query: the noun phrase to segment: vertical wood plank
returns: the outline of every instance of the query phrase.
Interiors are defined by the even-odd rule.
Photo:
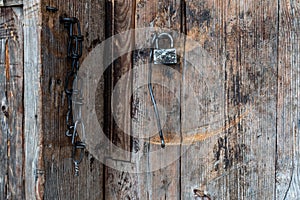
[[[148,47],[151,42],[153,32],[142,33],[137,30],[135,35],[137,49],[134,55],[133,88],[139,88],[133,91],[132,114],[132,132],[135,137],[133,143],[132,162],[134,162],[138,171],[143,173],[137,174],[138,178],[137,191],[141,199],[180,199],[181,186],[180,185],[180,145],[173,145],[169,143],[174,136],[180,138],[181,133],[180,116],[180,99],[181,63],[168,67],[160,65],[152,65],[153,68],[152,81],[159,84],[153,84],[156,101],[158,105],[164,133],[166,141],[166,149],[161,149],[159,138],[157,144],[153,138],[158,138],[156,121],[147,85],[149,66],[149,51]],[[176,0],[164,1],[159,0],[153,1],[142,1],[136,1],[136,18],[135,20],[136,28],[147,28],[152,27],[156,29],[157,33],[166,32],[171,32],[175,42],[175,47],[180,53],[180,37],[179,33],[181,30],[181,1]],[[155,169],[153,172],[149,171]]]
[[[7,99],[7,106],[1,107],[7,118],[8,122],[8,136],[7,141],[8,147],[7,151],[9,160],[8,165],[8,183],[7,187],[8,195],[7,197],[13,199],[24,199],[25,192],[23,175],[24,171],[24,151],[23,146],[24,142],[23,140],[24,136],[23,129],[23,118],[24,114],[23,107],[23,11],[21,7],[17,7],[13,8],[7,8],[6,16],[9,22],[6,27],[10,27],[5,31],[10,34],[8,38],[6,38],[6,58],[5,62],[6,68],[6,89],[5,91]]]
[[[24,2],[24,56],[24,83],[26,83],[24,86],[24,131],[25,167],[26,169],[24,173],[25,187],[25,197],[28,199],[43,199],[44,187],[43,161],[42,159],[43,139],[42,120],[44,116],[42,114],[42,95],[41,90],[42,86],[40,80],[42,72],[41,57],[41,21],[40,2],[36,0]]]
[[[277,5],[268,1],[217,1],[192,1],[186,2],[186,17],[187,34],[197,40],[215,63],[215,70],[208,74],[201,68],[199,79],[204,81],[198,85],[193,82],[196,91],[200,89],[198,100],[201,113],[186,112],[188,107],[183,101],[182,115],[184,120],[186,115],[191,115],[190,119],[203,116],[198,125],[202,124],[208,126],[202,134],[209,134],[220,127],[219,133],[203,142],[199,142],[191,147],[183,159],[182,176],[193,177],[190,179],[186,178],[182,185],[186,185],[182,198],[192,198],[192,187],[199,187],[209,193],[213,199],[247,199],[274,198],[275,182],[276,136],[276,114],[277,78],[277,37],[278,9]],[[216,95],[210,94],[211,88],[216,83],[220,84],[218,88],[223,88],[221,92]],[[183,84],[194,80],[189,74],[187,64]],[[182,127],[186,127],[189,122],[183,121]],[[216,107],[210,107],[212,101]],[[199,63],[203,62],[200,56]],[[207,62],[207,57],[202,59]],[[201,104],[205,108],[201,110]]]
[[[185,46],[182,85],[182,101],[181,105],[182,115],[181,119],[182,129],[182,138],[183,142],[182,146],[181,171],[182,180],[181,181],[182,188],[181,199],[194,199],[194,188],[204,193],[208,193],[213,199],[220,199],[225,198],[222,188],[222,183],[217,183],[210,185],[214,178],[222,174],[223,158],[217,157],[215,160],[215,155],[224,156],[224,151],[214,152],[214,146],[217,141],[224,137],[225,123],[225,78],[224,74],[225,64],[225,37],[223,13],[223,1],[185,1],[184,9],[185,15],[185,33],[187,37]],[[185,138],[194,137],[194,143],[187,142]],[[214,172],[214,166],[220,166],[220,172]],[[203,142],[202,138],[207,138]],[[212,194],[213,190],[216,194]]]
[[[298,1],[279,1],[279,36],[278,40],[279,44],[278,57],[278,91],[277,114],[277,131],[278,129],[277,140],[276,181],[276,199],[296,199],[300,197],[299,180],[300,173],[299,162],[299,121],[299,77],[300,73],[299,68],[299,30],[300,26],[299,19],[299,15],[300,7]]]
[[[134,44],[132,33],[129,33],[118,40],[118,37],[112,45],[107,48],[111,51],[112,57],[119,57],[115,60],[111,62],[113,63],[107,71],[109,74],[106,75],[106,88],[107,98],[105,99],[107,108],[106,109],[107,113],[105,113],[108,117],[106,121],[106,126],[107,134],[111,142],[111,153],[112,157],[107,162],[120,164],[130,161],[131,141],[130,133],[131,135],[130,109],[131,111],[130,103],[131,99],[125,99],[124,104],[120,103],[123,102],[124,94],[131,94],[132,79],[130,75],[132,67],[132,53],[130,52],[123,55],[119,55],[120,53],[132,48]],[[107,37],[113,36],[132,29],[134,28],[134,19],[135,13],[134,9],[135,5],[135,1],[125,0],[110,0],[106,2],[107,21],[106,32]],[[106,167],[105,172],[105,180],[106,184],[105,191],[105,199],[136,199],[135,190],[135,176],[127,172],[117,170],[111,167]],[[113,146],[121,148],[125,152],[129,152],[124,154],[116,154]],[[121,84],[117,84],[125,77],[127,77]]]
[[[105,169],[105,199],[110,199],[114,200],[121,199],[129,199],[136,200],[141,198],[142,197],[138,196],[139,193],[137,189],[138,187],[138,177],[134,174],[124,170],[120,171],[116,170],[121,168],[120,166],[127,169],[131,168],[134,169],[134,164],[127,162],[119,160],[115,160],[111,159],[107,160],[106,164],[108,164]]]
[[[234,180],[238,180],[237,189],[229,186],[227,193],[234,193],[229,197],[238,198],[241,194],[246,198],[275,198],[275,186],[276,138],[277,130],[273,123],[276,123],[277,87],[277,71],[278,43],[276,38],[278,38],[278,5],[269,1],[245,2],[235,1],[237,2],[228,7],[227,26],[226,33],[230,35],[226,37],[226,52],[230,58],[226,61],[227,86],[225,87],[227,100],[226,114],[227,119],[231,119],[235,117],[230,111],[241,105],[250,105],[250,114],[243,120],[232,130],[229,129],[227,133],[229,141],[228,151],[235,150],[236,145],[243,145],[246,151],[244,155],[240,158],[243,164],[245,163],[247,167],[236,170]],[[242,183],[248,179],[256,180],[246,185]],[[247,23],[249,19],[253,19],[252,23]],[[235,111],[241,113],[240,108]],[[257,192],[252,192],[254,187]],[[246,179],[240,179],[240,177],[246,177]],[[231,13],[235,13],[233,17]]]
[[[83,49],[83,55],[80,61],[81,64],[90,51],[104,40],[104,36],[105,24],[104,26],[105,14],[104,1],[94,1],[90,0],[82,1],[57,1],[47,0],[42,2],[41,6],[42,20],[42,30],[41,39],[43,47],[41,53],[42,54],[43,72],[41,76],[43,103],[43,117],[44,147],[43,153],[45,165],[45,199],[103,199],[103,167],[102,163],[94,158],[89,152],[85,152],[84,158],[79,167],[80,174],[79,178],[74,176],[74,167],[71,156],[72,146],[70,138],[65,137],[67,104],[64,88],[64,84],[66,74],[71,68],[71,64],[67,58],[67,48],[68,32],[59,21],[59,16],[70,17],[75,17],[79,19],[81,26],[82,35],[84,36]],[[98,98],[97,113],[102,125],[103,111],[103,82],[100,81],[99,91],[97,91]],[[46,10],[46,6],[56,7],[58,12],[50,12]],[[85,133],[90,135],[91,133]]]
[[[6,117],[5,113],[1,112],[1,118],[0,141],[1,142],[0,149],[0,199],[6,199],[8,195],[7,187],[8,181],[7,173],[8,171],[8,147],[7,143],[8,139],[8,130],[9,126],[7,117]],[[1,27],[3,27],[1,33],[0,48],[0,67],[1,72],[0,75],[0,88],[1,107],[3,106],[7,107],[7,99],[5,91],[6,91],[6,82],[7,84],[6,75],[6,41],[9,36],[9,33],[5,31],[4,27],[8,20],[7,21],[6,15],[10,12],[5,9],[1,8],[1,14],[0,19]]]
[[[112,108],[111,119],[111,126],[110,137],[113,145],[115,145],[129,152],[130,150],[130,135],[131,129],[130,120],[130,106],[124,107],[120,104],[123,94],[131,93],[131,81],[129,75],[127,80],[123,81],[119,87],[115,87],[123,76],[127,73],[130,73],[132,66],[132,52],[121,55],[112,64],[112,72],[110,80],[112,81],[112,88],[110,88],[112,94],[111,104]],[[125,0],[117,0],[115,1],[107,2],[107,4],[111,4],[112,6],[110,11],[108,11],[108,15],[112,15],[111,20],[111,27],[106,27],[111,29],[110,31],[112,36],[116,35],[134,28],[134,2]],[[129,34],[120,39],[115,41],[111,48],[112,50],[113,57],[120,54],[125,49],[131,49],[134,44],[133,38],[131,32]],[[127,155],[114,155],[112,159],[129,160],[130,158],[123,157]],[[125,105],[130,105],[130,99],[126,99]]]

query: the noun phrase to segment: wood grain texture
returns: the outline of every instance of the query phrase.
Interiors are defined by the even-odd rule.
[[[24,112],[23,107],[23,32],[22,25],[23,15],[22,8],[18,7],[19,8],[1,8],[0,13],[1,23],[0,21],[1,31],[0,35],[1,45],[1,79],[0,83],[1,87],[1,121],[2,127],[0,135],[1,139],[1,185],[1,194],[0,199],[24,199],[25,193],[23,181],[25,180],[23,175],[24,171],[24,151],[23,146],[24,142],[23,121]]]
[[[274,126],[276,122],[277,88],[277,82],[276,78],[277,66],[278,7],[276,4],[265,1],[258,2],[254,1],[187,1],[186,6],[186,25],[187,35],[198,41],[203,49],[209,55],[199,58],[199,63],[207,62],[210,58],[213,62],[214,66],[201,66],[198,78],[199,82],[195,81],[194,72],[189,76],[189,65],[185,65],[183,83],[192,85],[195,91],[199,91],[199,97],[197,96],[201,112],[188,112],[189,106],[182,102],[182,119],[186,120],[185,115],[189,115],[190,119],[199,118],[198,125],[206,125],[209,132],[221,126],[225,127],[248,110],[249,114],[233,126],[225,130],[217,136],[211,138],[190,147],[182,159],[182,167],[183,187],[182,199],[192,199],[192,191],[196,186],[208,192],[213,199],[275,199],[276,127]],[[182,127],[197,128],[189,121],[182,121]],[[190,54],[187,47],[186,59]],[[214,73],[205,73],[206,69]],[[214,95],[213,91],[217,91]]]
[[[181,121],[183,133],[183,140],[194,134],[195,130],[198,130],[200,136],[206,136],[220,129],[214,136],[210,137],[203,141],[197,141],[193,144],[182,146],[181,171],[181,184],[182,188],[181,199],[193,199],[194,195],[194,189],[198,188],[204,192],[208,192],[209,195],[213,196],[208,185],[217,175],[213,174],[214,164],[219,162],[220,169],[222,172],[224,150],[217,148],[218,153],[223,157],[214,157],[214,148],[215,142],[218,138],[223,136],[226,126],[224,121],[225,101],[225,96],[224,91],[225,87],[224,72],[224,48],[225,44],[224,37],[224,25],[221,19],[222,8],[218,8],[218,3],[210,1],[187,1],[184,6],[185,16],[185,32],[188,37],[185,46],[182,85]],[[215,188],[214,190],[220,192],[220,189]],[[221,194],[217,199],[222,198]],[[197,43],[196,47],[192,46]],[[215,184],[220,186],[223,184]]]
[[[24,180],[23,172],[24,174],[24,147],[23,149],[24,141],[23,116],[24,116],[23,101],[23,11],[21,7],[17,7],[13,8],[0,8],[1,31],[0,35],[1,45],[1,79],[0,83],[1,87],[1,123],[2,127],[0,135],[1,141],[1,186],[1,194],[0,199],[24,199],[25,195]]]
[[[127,167],[131,167],[133,168],[135,167],[133,163],[131,163],[123,161],[111,159],[109,160],[105,163],[109,165],[105,168],[105,199],[129,199],[136,200],[141,198],[137,189],[138,187],[138,176],[135,175],[124,170],[125,171],[120,171],[115,169],[115,166],[120,165],[127,165]]]
[[[24,7],[0,7],[0,99],[1,103],[0,120],[0,199],[195,199],[194,188],[200,196],[196,199],[209,199],[200,195],[207,194],[213,199],[300,199],[299,129],[300,124],[299,105],[299,53],[300,3],[295,0],[282,0],[274,2],[263,0],[248,1],[230,0],[190,0],[154,0],[116,0],[98,1],[88,0],[82,1],[34,0],[24,2]],[[91,50],[108,37],[133,28],[154,27],[159,33],[163,27],[172,29],[180,62],[170,70],[161,66],[154,66],[153,80],[164,85],[154,84],[155,97],[159,107],[167,143],[167,148],[160,152],[160,146],[156,136],[156,125],[147,85],[141,85],[147,79],[148,69],[149,45],[153,32],[142,34],[136,30],[134,40],[131,34],[109,46],[107,54],[115,55],[136,45],[138,50],[120,56],[106,72],[105,78],[99,82],[96,107],[98,119],[113,144],[128,152],[130,156],[117,154],[105,161],[111,167],[105,167],[87,151],[80,166],[80,177],[74,177],[74,168],[71,158],[72,144],[65,135],[66,98],[64,91],[64,78],[71,65],[66,58],[67,32],[59,21],[60,16],[77,17],[81,23],[84,40],[84,51],[82,61]],[[120,104],[118,97],[124,93],[132,93],[132,99],[126,99],[127,108]],[[115,86],[128,71],[131,75],[117,90]],[[112,167],[125,165],[137,173],[129,173]],[[3,0],[0,5],[8,6],[12,2],[19,4],[23,1]],[[58,7],[58,12],[47,12],[46,6]],[[156,165],[157,171],[149,172]],[[177,32],[182,32],[188,36],[184,37]]]
[[[121,38],[115,40],[111,47],[112,57],[120,56],[116,60],[112,61],[111,70],[111,76],[106,78],[111,80],[111,88],[109,88],[112,95],[111,104],[112,109],[110,118],[111,128],[109,137],[112,142],[112,145],[115,145],[129,152],[131,147],[130,140],[131,127],[130,120],[130,113],[131,107],[122,105],[121,102],[124,94],[131,93],[131,81],[132,81],[129,77],[116,87],[121,78],[125,76],[127,73],[131,73],[132,63],[132,54],[133,53],[129,52],[124,55],[118,55],[122,52],[127,49],[131,49],[134,44],[132,33],[128,33],[128,34]],[[116,35],[134,28],[134,2],[127,0],[117,0],[115,1],[107,1],[106,4],[112,5],[108,11],[107,9],[107,14],[111,15],[111,19],[110,26],[107,27],[106,31],[108,35]],[[126,158],[125,155],[114,155],[112,159],[126,160],[130,160],[130,158]],[[125,99],[125,105],[130,105],[130,99]]]
[[[6,23],[9,28],[6,30],[10,35],[4,39],[6,51],[5,56],[6,84],[5,82],[6,87],[5,92],[7,100],[7,105],[2,105],[1,107],[2,111],[7,118],[8,126],[7,150],[8,162],[7,176],[8,180],[7,191],[7,197],[13,199],[23,199],[25,194],[24,182],[23,172],[24,174],[24,151],[23,146],[24,142],[23,121],[24,112],[23,107],[23,11],[21,7],[14,8],[7,8],[5,14],[7,19]]]
[[[106,133],[111,142],[111,158],[106,161],[109,162],[126,162],[130,161],[131,141],[131,124],[130,120],[131,108],[130,103],[132,99],[126,99],[123,102],[124,94],[131,94],[132,86],[132,82],[130,74],[132,67],[132,52],[125,53],[124,55],[120,55],[120,52],[126,52],[127,49],[133,48],[134,42],[132,33],[129,33],[120,38],[117,38],[108,48],[111,53],[110,57],[119,57],[115,60],[112,60],[112,64],[109,68],[105,77],[106,81],[105,90],[108,95],[105,99],[106,103],[106,113],[107,118],[105,123],[106,129]],[[134,19],[135,13],[134,9],[135,1],[127,0],[110,0],[106,2],[106,8],[107,18],[111,21],[107,21],[106,32],[106,37],[108,37],[116,35],[134,28]],[[131,182],[136,178],[127,172],[119,171],[110,167],[106,167],[105,172],[105,179],[106,187],[104,188],[105,192],[105,199],[137,199],[134,182]],[[126,154],[115,154],[114,146],[121,148]],[[122,82],[120,85],[121,78],[123,78]],[[128,77],[125,80],[124,77]]]
[[[39,1],[36,0],[32,1],[26,1],[23,8],[24,10],[24,64],[24,87],[24,140],[25,159],[24,168],[26,169],[24,173],[25,175],[24,179],[25,183],[25,198],[30,199],[42,199],[44,191],[44,184],[43,161],[42,156],[43,142],[42,121],[43,117],[42,106],[42,95],[41,90],[42,86],[40,80],[42,72],[41,47],[41,20],[40,5]]]
[[[23,149],[22,147],[23,143],[23,106],[22,102],[23,98],[22,92],[23,86],[23,46],[22,41],[23,37],[22,32],[22,9],[18,8],[14,9],[10,8],[0,8],[0,23],[1,29],[0,38],[1,48],[0,46],[1,57],[0,64],[1,76],[0,80],[1,94],[1,128],[0,132],[1,144],[0,152],[1,159],[0,163],[1,167],[0,174],[0,199],[20,199],[24,198],[24,188],[22,187],[23,181]]]
[[[95,1],[91,0],[81,1],[57,1],[47,0],[42,2],[40,11],[42,14],[42,30],[41,39],[43,47],[41,51],[43,67],[42,65],[41,83],[43,86],[41,90],[43,98],[43,117],[44,149],[43,154],[45,181],[45,190],[44,199],[103,199],[103,164],[86,151],[83,160],[79,167],[80,173],[79,177],[74,177],[74,166],[71,158],[72,146],[70,139],[65,136],[66,124],[67,101],[64,90],[64,83],[66,74],[71,68],[71,64],[67,58],[67,50],[68,30],[64,29],[64,25],[60,23],[59,17],[75,17],[79,19],[81,26],[82,35],[84,36],[83,49],[83,55],[80,61],[80,64],[92,49],[103,41],[105,36],[104,31],[105,9],[104,1]],[[97,94],[100,100],[97,109],[99,119],[103,118],[103,82],[100,81],[100,88]],[[46,10],[46,6],[56,7],[58,12],[50,12]]]
[[[299,68],[299,30],[300,26],[299,21],[299,14],[300,6],[299,1],[280,1],[279,10],[279,17],[278,58],[278,73],[277,77],[278,81],[278,91],[277,114],[277,149],[276,172],[276,199],[296,199],[300,197],[299,180],[299,132],[299,77],[300,73]]]
[[[132,133],[135,137],[133,142],[132,161],[136,166],[137,171],[142,173],[137,174],[138,181],[136,190],[140,199],[179,199],[181,190],[180,181],[180,145],[174,146],[166,144],[166,148],[162,150],[160,144],[156,144],[150,143],[150,137],[158,135],[156,121],[147,85],[149,66],[148,62],[149,52],[148,46],[151,42],[153,32],[142,33],[136,30],[136,43],[137,49],[134,54],[133,87],[137,89],[133,91],[132,114]],[[181,68],[181,61],[177,65],[166,67],[159,65],[153,65],[153,71],[152,78],[153,82],[159,84],[153,84],[156,101],[158,105],[163,131],[166,138],[181,137],[180,110],[180,84],[181,78],[180,74]],[[180,46],[181,12],[181,1],[174,0],[168,1],[142,1],[136,1],[136,16],[135,28],[141,28],[154,27],[157,33],[174,31],[172,36],[176,42],[175,44],[176,48]],[[160,30],[160,28],[169,30]]]
[[[1,114],[1,133],[0,131],[1,140],[0,155],[1,159],[0,166],[0,199],[4,199],[8,196],[7,192],[8,176],[7,178],[8,166],[8,130],[9,126],[7,118],[3,112]],[[7,107],[7,99],[5,91],[6,91],[6,64],[7,60],[6,59],[6,42],[5,38],[7,37],[8,39],[8,35],[5,31],[4,33],[4,27],[3,30],[1,42],[1,75],[0,81],[1,79],[1,86],[0,84],[1,90],[1,107],[3,106]],[[1,24],[3,28],[5,24],[8,20],[6,18],[6,14],[11,12],[10,10],[10,12],[2,8],[1,11]]]

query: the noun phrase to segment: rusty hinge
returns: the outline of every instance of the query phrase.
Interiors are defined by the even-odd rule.
[[[18,6],[23,5],[23,0],[0,0],[0,7],[4,7],[5,5],[5,7],[10,6]]]

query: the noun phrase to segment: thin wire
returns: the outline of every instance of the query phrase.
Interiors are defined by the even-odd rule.
[[[159,133],[159,134],[161,141],[161,147],[163,148],[165,147],[165,143],[163,134],[161,125],[160,118],[157,106],[153,92],[152,81],[152,68],[153,54],[154,42],[156,41],[157,37],[156,33],[153,37],[152,43],[151,44],[150,59],[149,65],[148,82],[148,87],[150,95],[154,110],[157,122],[157,126]]]

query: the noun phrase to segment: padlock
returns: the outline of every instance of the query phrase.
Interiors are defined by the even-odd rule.
[[[177,63],[177,59],[176,50],[174,47],[173,40],[172,36],[168,33],[160,33],[155,40],[155,48],[153,52],[153,58],[154,64],[164,64],[166,65],[175,64]],[[160,39],[164,37],[169,38],[170,42],[170,48],[166,49],[160,49],[158,44]]]

